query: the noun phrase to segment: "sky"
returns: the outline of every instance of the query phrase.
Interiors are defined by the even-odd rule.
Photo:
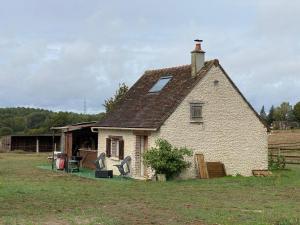
[[[294,104],[300,100],[300,1],[264,0],[239,1],[235,0],[186,1],[172,0],[132,0],[128,1],[120,0],[111,1],[93,0],[12,0],[8,1],[0,0],[0,107],[14,107],[19,106],[44,108],[56,111],[66,111],[83,112],[85,99],[88,113],[104,112],[103,101],[113,95],[119,84],[124,82],[131,87],[145,70],[182,65],[190,63],[190,52],[194,47],[194,38],[203,39],[203,48],[206,52],[206,59],[218,59],[229,75],[257,111],[264,105],[268,108],[272,105],[277,105],[284,101]]]

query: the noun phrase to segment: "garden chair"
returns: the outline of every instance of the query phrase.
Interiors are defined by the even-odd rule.
[[[121,163],[120,165],[113,165],[117,167],[122,177],[123,176],[127,176],[130,172],[130,166],[129,164],[131,160],[131,157],[129,156],[127,156]]]
[[[104,169],[105,167],[105,153],[101,153],[98,157],[94,162],[94,163],[96,167],[96,171],[100,171]]]

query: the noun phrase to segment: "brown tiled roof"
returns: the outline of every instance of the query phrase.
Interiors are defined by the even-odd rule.
[[[194,78],[191,75],[191,65],[182,66],[155,70],[147,70],[144,74],[130,89],[124,98],[112,112],[107,115],[105,119],[95,125],[95,127],[109,127],[132,128],[151,128],[158,129],[163,123],[173,112],[179,104],[187,95],[198,81],[204,76],[214,63],[218,63],[217,59],[205,63],[205,66],[199,71],[199,75]],[[167,84],[160,92],[154,93],[149,93],[149,91],[156,82],[163,76],[173,76]]]
[[[147,70],[144,74],[130,89],[126,95],[113,111],[106,116],[101,122],[94,124],[94,127],[105,127],[128,128],[143,128],[158,129],[173,112],[182,101],[190,92],[193,88],[207,73],[213,65],[220,66],[221,69],[238,92],[258,118],[263,122],[260,117],[250,104],[241,93],[223,69],[219,64],[218,60],[207,61],[196,77],[191,77],[191,65],[182,66],[155,70]],[[167,84],[160,92],[154,93],[149,93],[149,91],[158,80],[164,76],[173,76]]]

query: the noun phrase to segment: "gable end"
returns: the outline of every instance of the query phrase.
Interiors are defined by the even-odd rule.
[[[218,64],[218,66],[222,72],[226,77],[230,83],[237,92],[242,98],[246,104],[247,104],[250,109],[255,115],[263,125],[264,125],[268,132],[270,132],[270,128],[267,123],[263,120],[253,107],[250,103],[241,92],[229,76],[220,64]]]

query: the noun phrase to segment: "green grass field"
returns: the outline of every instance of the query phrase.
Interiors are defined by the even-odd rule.
[[[287,170],[274,173],[272,177],[228,177],[219,179],[203,180],[173,181],[162,183],[130,180],[126,179],[97,180],[84,178],[67,174],[54,172],[36,167],[47,164],[46,155],[2,153],[0,157],[0,224],[7,224],[88,224],[171,224],[226,224],[230,225],[239,224],[272,224],[283,225],[300,224],[300,167],[294,166]]]

